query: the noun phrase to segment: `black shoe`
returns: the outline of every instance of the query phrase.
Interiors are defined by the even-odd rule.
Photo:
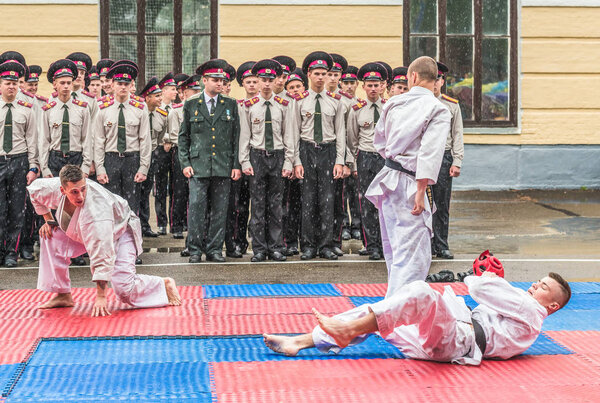
[[[425,281],[428,282],[432,283],[447,282],[453,282],[455,281],[454,274],[452,271],[448,270],[441,270],[440,272],[433,274],[431,274],[427,276]]]
[[[375,250],[370,254],[369,259],[370,260],[381,260],[382,257],[380,252],[377,250]]]
[[[222,255],[221,253],[215,252],[214,253],[208,254],[206,258],[207,261],[216,262],[223,263],[221,262],[226,262],[226,260]]]
[[[301,259],[304,260],[310,260],[316,257],[316,250],[312,248],[306,248],[303,252],[301,256]]]
[[[158,235],[165,235],[167,234],[166,227],[158,227],[158,232],[157,230]]]
[[[182,257],[186,257],[190,256],[190,252],[188,248],[184,248],[180,253],[181,258]]]
[[[231,251],[227,251],[226,254],[227,257],[236,258],[242,258],[243,256],[243,254],[236,248],[235,250]]]
[[[143,262],[141,258],[140,257],[136,257],[135,263],[136,265],[140,265],[144,263]]]
[[[270,261],[271,260],[278,261],[282,262],[287,260],[286,256],[282,253],[278,251],[275,251],[269,254]]]
[[[363,248],[358,251],[358,254],[361,256],[365,256],[370,255],[370,253],[367,249],[363,247]]]
[[[71,265],[74,266],[85,266],[86,264],[86,263],[85,259],[81,256],[75,258],[71,258]]]
[[[289,246],[291,247],[287,247],[284,251],[284,255],[286,256],[290,256],[297,255],[299,254],[298,248],[295,246]]]
[[[328,249],[324,249],[320,251],[319,256],[319,257],[330,260],[336,260],[338,259],[338,255],[335,254],[332,250]]]
[[[473,271],[473,269],[469,269],[469,270],[465,272],[461,272],[457,273],[457,277],[456,281],[463,282],[466,277],[474,274]]]
[[[450,250],[449,250],[445,249],[447,250],[442,250],[437,253],[436,255],[438,258],[447,259],[454,259],[454,257]]]
[[[341,238],[342,236],[342,240],[350,240],[352,236],[349,230],[345,228],[342,231]]]
[[[352,237],[352,239],[360,240],[361,238],[361,231],[358,229],[353,229],[351,233]]]
[[[245,246],[241,247],[239,247],[237,248],[242,255],[245,255],[247,251],[248,245]]]
[[[183,239],[184,237],[182,232],[174,232],[173,234],[173,238],[176,239]]]
[[[14,253],[8,253],[4,258],[4,266],[8,268],[12,268],[17,267],[17,255]]]
[[[265,261],[267,257],[266,256],[263,252],[258,252],[254,254],[255,255],[251,258],[251,262],[260,262]]]
[[[336,246],[332,248],[333,253],[334,253],[338,256],[343,256],[344,254],[345,253],[341,250],[342,249]]]
[[[191,255],[189,258],[189,263],[197,263],[201,262],[201,255]],[[189,251],[188,252],[189,254]]]
[[[32,252],[28,250],[24,249],[20,251],[20,257],[26,260],[31,261],[35,260],[35,258]]]
[[[145,237],[149,237],[153,238],[158,237],[158,234],[154,232],[149,228],[146,228],[142,233],[143,236]]]

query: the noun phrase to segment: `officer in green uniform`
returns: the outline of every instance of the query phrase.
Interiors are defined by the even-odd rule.
[[[190,252],[190,263],[200,262],[202,253],[206,254],[207,260],[215,262],[225,262],[222,252],[225,235],[225,226],[231,180],[238,181],[242,175],[238,158],[238,147],[240,131],[237,102],[233,99],[222,95],[223,84],[227,62],[221,59],[212,59],[197,68],[196,73],[203,76],[202,80],[205,87],[203,93],[186,101],[183,112],[184,116],[179,135],[179,157],[184,175],[189,179],[188,245]],[[206,243],[201,242],[206,236]]]

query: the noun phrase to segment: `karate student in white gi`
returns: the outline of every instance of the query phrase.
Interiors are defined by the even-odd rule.
[[[552,273],[535,283],[526,291],[516,288],[490,270],[481,276],[469,276],[465,278],[470,294],[479,305],[471,312],[462,298],[456,296],[448,285],[443,295],[433,289],[424,281],[416,281],[404,286],[394,295],[374,304],[366,304],[333,317],[324,316],[313,308],[318,323],[313,332],[297,336],[263,335],[265,344],[273,351],[293,356],[303,349],[315,347],[322,352],[339,352],[342,348],[362,342],[369,334],[377,332],[384,339],[401,350],[403,354],[409,358],[460,364],[479,365],[482,359],[508,359],[524,352],[533,344],[540,333],[544,318],[566,305],[571,295],[569,284],[558,274]]]
[[[450,129],[451,115],[447,108],[435,97],[433,91],[438,72],[436,60],[423,56],[412,62],[408,70],[409,92],[391,98],[385,105],[375,129],[373,146],[385,160],[385,167],[375,176],[365,195],[378,208],[383,251],[388,271],[388,286],[386,298],[392,295],[402,286],[416,280],[424,280],[429,270],[431,262],[432,212],[426,193],[427,186],[436,183],[444,151],[447,134]]]
[[[70,259],[88,251],[92,275],[92,281],[96,282],[97,292],[91,316],[109,316],[105,292],[108,281],[112,281],[112,286],[118,299],[137,308],[160,307],[168,305],[181,305],[181,299],[173,279],[135,273],[135,259],[142,251],[142,241],[140,221],[123,198],[112,193],[96,182],[85,179],[82,170],[74,165],[65,165],[57,178],[38,179],[27,188],[35,211],[47,221],[40,229],[40,267],[38,277],[38,289],[58,294],[38,308],[70,307],[74,305],[69,274]],[[56,222],[51,212],[56,209]]]

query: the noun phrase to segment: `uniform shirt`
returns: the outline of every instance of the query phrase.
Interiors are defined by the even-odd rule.
[[[93,275],[92,281],[110,281],[116,258],[115,243],[128,229],[132,230],[138,255],[142,253],[142,246],[141,227],[139,218],[134,214],[125,200],[119,196],[108,191],[101,185],[86,178],[87,191],[85,201],[82,207],[76,208],[65,232],[70,239],[83,244],[90,257],[90,264]],[[60,178],[41,178],[34,181],[27,188],[33,206],[37,214],[42,215],[56,210],[57,221],[62,223],[63,210],[66,196],[62,195],[60,189]]]
[[[90,111],[90,115],[93,120],[97,114],[98,110],[98,105],[94,96],[81,88],[74,92],[78,95],[75,97],[71,96],[78,100],[82,101],[87,102],[89,111]]]
[[[37,134],[38,124],[36,115],[33,104],[15,99],[11,104],[13,105],[11,109],[12,117],[12,148],[8,155],[14,155],[23,153],[27,153],[29,162],[29,167],[34,168],[38,167],[38,155]],[[7,103],[0,97],[0,157],[8,154],[3,150],[4,138],[4,127],[6,116],[8,110]]]
[[[152,126],[149,121],[149,127],[152,127],[151,140],[151,149],[154,150],[159,146],[161,146],[164,144],[164,140],[167,135],[168,123],[167,124],[169,112],[165,107],[165,105],[162,105],[153,111],[148,113],[149,115],[149,119],[152,119]]]
[[[339,90],[335,92],[341,96],[340,102],[341,101],[345,108],[346,117],[349,112],[352,105],[353,105],[357,102],[358,98],[356,96],[352,96],[346,92]]]
[[[452,165],[459,167],[461,167],[464,154],[463,131],[463,124],[461,111],[457,100],[455,103],[453,99],[442,94],[438,98],[450,111],[452,116],[451,123],[451,128],[447,138],[445,150],[451,152],[453,159]]]
[[[375,128],[374,115],[374,109],[373,105],[376,105],[381,116],[384,105],[381,98],[377,98],[379,99],[374,103],[368,100],[354,103],[350,108],[347,121],[347,134],[349,149],[352,156],[356,157],[358,150],[368,152],[378,152],[373,144]]]
[[[344,107],[340,100],[328,95],[326,90],[319,92],[320,96],[319,101],[321,109],[322,132],[323,143],[329,143],[336,142],[336,157],[335,164],[341,165],[345,165],[346,145],[346,136],[344,116]],[[288,119],[289,129],[294,134],[296,139],[295,146],[296,157],[295,158],[295,165],[302,165],[299,156],[299,141],[303,140],[314,144],[314,117],[317,93],[310,88],[307,96],[290,104],[290,118]]]
[[[83,160],[81,168],[87,175],[90,169],[92,158],[92,140],[89,110],[86,105],[77,105],[71,97],[66,104],[57,98],[42,109],[42,130],[38,139],[40,164],[43,176],[52,175],[48,166],[49,152],[52,150],[61,151],[62,128],[62,124],[64,112],[63,106],[66,105],[68,109],[69,119],[69,151],[78,152],[82,152]]]
[[[174,106],[172,110],[169,113],[167,119],[167,125],[168,127],[166,135],[165,133],[165,139],[168,135],[168,141],[174,145],[178,145],[178,140],[179,132],[181,125],[183,121],[183,104],[179,104]]]
[[[265,129],[266,99],[260,94],[252,99],[257,101],[246,108],[246,110],[240,114],[239,160],[243,171],[251,167],[250,158],[250,148],[265,150]],[[269,100],[271,116],[273,139],[273,148],[276,150],[284,150],[284,160],[283,169],[292,171],[293,167],[295,152],[294,151],[294,140],[293,133],[286,130],[286,117],[288,110],[289,101],[283,99],[272,95]]]
[[[132,100],[127,99],[124,104],[124,113],[126,128],[126,148],[125,152],[140,152],[140,165],[138,172],[146,176],[149,168],[152,149],[152,143],[150,135],[148,110],[145,104]],[[107,106],[99,110],[94,123],[94,159],[96,166],[98,175],[107,174],[104,165],[105,152],[118,152],[118,127],[119,107],[120,103],[116,99],[113,101],[109,101]]]
[[[471,296],[479,305],[472,312],[472,317],[480,323],[486,335],[486,351],[482,352],[485,358],[494,358],[507,359],[524,352],[534,343],[540,333],[544,319],[548,316],[547,310],[525,291],[512,286],[501,277],[467,276],[464,281],[468,288]]]

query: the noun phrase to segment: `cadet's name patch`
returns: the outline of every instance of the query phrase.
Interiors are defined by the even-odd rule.
[[[341,95],[333,93],[329,91],[326,91],[326,94],[331,97],[335,99],[339,100],[341,99]]]
[[[171,108],[176,109],[183,107],[184,105],[183,103],[179,103],[177,104],[173,104],[172,103]]]
[[[83,107],[87,107],[88,103],[80,100],[74,99],[72,101],[73,104]]]
[[[338,91],[340,95],[344,95],[343,96],[348,98],[351,99],[353,98],[350,94],[341,90],[339,91]]]
[[[259,97],[255,97],[251,99],[245,101],[245,103],[244,103],[246,107],[249,107],[255,104],[259,101]]]
[[[133,106],[143,110],[144,108],[144,104],[140,102],[133,99],[131,100],[130,100],[129,104]]]
[[[42,107],[42,110],[46,111],[50,109],[56,105],[58,103],[55,101],[51,101],[53,102],[48,103]]]
[[[35,96],[34,94],[29,92],[25,90],[21,90],[21,92],[25,95],[29,97],[34,98]]]
[[[289,103],[289,101],[285,100],[278,96],[276,96],[275,95],[274,100],[282,105],[287,106]]]
[[[99,104],[99,108],[102,109],[103,109],[110,106],[114,104],[114,100],[110,99],[110,100],[108,99]]]
[[[140,102],[145,102],[145,98],[132,94],[130,94],[130,98],[133,100]]]
[[[442,94],[442,98],[447,101],[458,104],[460,102],[457,99],[450,97],[444,94]]]
[[[44,102],[47,103],[48,103],[49,99],[45,97],[40,95],[36,95],[35,97],[39,100]]]
[[[160,108],[156,108],[156,111],[160,114],[164,116],[168,116],[168,111],[165,110]]]
[[[304,91],[303,93],[299,94],[298,93],[295,97],[296,100],[300,100],[307,97],[309,95],[309,91]]]
[[[367,103],[367,102],[363,100],[359,100],[359,102],[352,106],[353,110],[357,111],[364,107]]]
[[[28,108],[32,108],[33,104],[31,103],[20,100],[18,100],[18,104],[24,106]]]

